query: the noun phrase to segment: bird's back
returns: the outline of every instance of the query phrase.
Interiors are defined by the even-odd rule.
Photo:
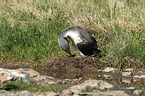
[[[82,39],[92,43],[96,43],[96,40],[95,39],[89,32],[82,28],[78,26],[75,26],[71,28],[74,30],[75,33],[76,31],[77,35],[78,33],[81,39],[82,37]]]

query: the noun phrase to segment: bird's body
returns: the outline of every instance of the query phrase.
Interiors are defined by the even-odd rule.
[[[85,56],[90,56],[96,53],[98,53],[101,51],[99,50],[98,49],[95,38],[88,32],[84,29],[78,26],[75,26],[62,32],[60,34],[58,38],[59,45],[61,46],[63,50],[70,54],[72,56],[70,52],[69,44],[68,44],[67,40],[68,36],[72,41],[72,44],[76,50],[78,50],[80,54],[84,57]]]

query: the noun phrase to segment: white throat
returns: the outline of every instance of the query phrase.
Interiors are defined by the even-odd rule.
[[[75,46],[78,42],[79,43],[84,41],[80,38],[79,34],[76,33],[72,31],[70,31],[66,33],[65,37],[69,37],[74,40]]]

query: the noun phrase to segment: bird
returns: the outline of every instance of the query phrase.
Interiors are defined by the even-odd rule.
[[[98,48],[96,40],[91,34],[91,33],[79,26],[74,26],[64,31],[62,31],[58,37],[58,42],[61,48],[66,52],[72,57],[73,57],[73,56],[70,51],[70,47],[68,41],[69,37],[70,38],[72,42],[72,46],[80,53],[80,55],[84,57],[93,55],[101,52],[102,51],[98,50]]]

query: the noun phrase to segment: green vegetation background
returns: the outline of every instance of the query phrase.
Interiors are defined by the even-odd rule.
[[[57,39],[60,32],[72,26],[77,25],[82,27],[86,29],[91,32],[95,36],[98,43],[99,48],[102,52],[102,61],[106,63],[114,64],[120,66],[123,64],[128,64],[126,65],[134,64],[135,66],[139,66],[144,67],[143,63],[145,63],[145,0],[0,0],[0,57],[2,62],[3,60],[10,61],[41,61],[45,62],[47,58],[55,56],[68,55],[59,47]]]

